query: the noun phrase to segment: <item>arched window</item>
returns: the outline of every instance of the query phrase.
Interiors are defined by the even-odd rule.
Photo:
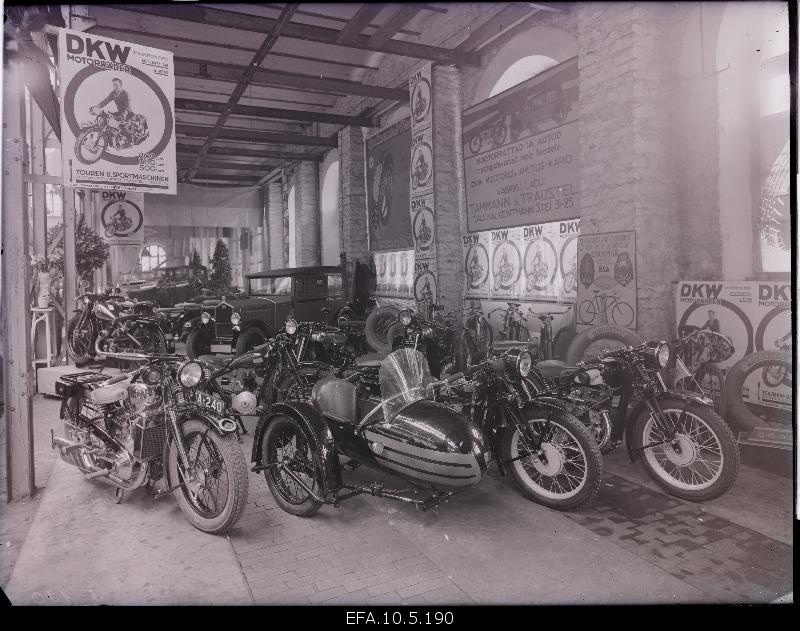
[[[155,244],[148,244],[142,248],[139,258],[142,271],[147,272],[164,266],[166,262],[167,256],[165,249],[161,245]]]
[[[558,62],[551,57],[543,55],[530,55],[518,60],[508,67],[490,90],[489,97],[493,96],[511,88],[537,75],[547,69],[556,65]]]
[[[324,174],[320,195],[321,215],[321,245],[322,251],[321,264],[326,265],[337,265],[339,261],[340,248],[339,203],[339,160],[335,160],[329,164]]]
[[[289,267],[293,267],[297,266],[296,257],[296,236],[295,232],[296,228],[296,206],[295,202],[296,198],[295,187],[293,184],[289,190],[287,202],[288,226],[288,263]]]

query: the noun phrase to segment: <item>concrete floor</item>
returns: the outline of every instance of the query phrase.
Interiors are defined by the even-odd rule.
[[[574,513],[557,513],[528,501],[494,471],[478,486],[433,512],[422,513],[407,505],[369,496],[356,497],[336,509],[327,506],[309,520],[293,517],[276,508],[263,477],[251,473],[249,502],[243,517],[227,538],[207,535],[191,527],[171,497],[156,501],[142,489],[117,506],[110,485],[84,481],[75,469],[55,458],[49,446],[49,428],[58,428],[58,400],[35,397],[37,484],[46,488],[31,501],[0,505],[0,583],[14,604],[236,604],[615,603],[770,602],[792,591],[792,479],[745,465],[733,490],[721,499],[701,505],[683,503],[665,495],[619,450],[606,460],[607,475],[601,493],[587,508]],[[243,437],[242,446],[249,457],[251,433]],[[252,430],[254,417],[245,421]]]

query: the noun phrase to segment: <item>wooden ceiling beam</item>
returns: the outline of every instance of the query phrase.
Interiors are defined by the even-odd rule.
[[[348,44],[355,41],[356,36],[360,35],[362,32],[381,11],[384,5],[373,3],[368,3],[361,5],[353,16],[340,31],[336,41],[340,44]]]
[[[293,15],[298,8],[298,5],[287,5],[252,59],[248,67],[241,75],[231,95],[220,113],[217,121],[210,131],[191,168],[185,177],[185,181],[191,181],[214,141],[222,132],[224,125],[231,113],[232,108],[237,105],[239,99],[247,88],[253,76],[266,56],[277,41],[283,28],[290,22]]]
[[[213,146],[209,149],[208,154],[214,156],[245,157],[280,160],[307,160],[319,162],[323,161],[324,155],[316,153],[290,152],[272,150],[263,150],[248,148]],[[179,144],[175,147],[178,153],[196,153],[200,147],[199,145],[193,145]]]
[[[312,90],[328,94],[351,95],[398,101],[407,101],[409,96],[407,91],[371,85],[340,79],[328,79],[315,76],[262,69],[256,69],[250,81],[250,85],[287,88],[301,90]],[[184,77],[203,78],[234,83],[245,67],[217,62],[175,57],[175,76]]]
[[[375,127],[375,122],[368,117],[360,117],[299,110],[292,110],[236,104],[231,111],[232,115],[250,116],[250,117],[333,124],[346,126]],[[222,112],[225,104],[220,102],[175,98],[175,109],[197,112],[211,113]]]
[[[418,5],[409,3],[400,5],[398,9],[392,14],[376,32],[369,36],[368,45],[376,49],[380,49],[384,47],[400,29],[404,26],[419,13],[421,9]]]
[[[482,24],[471,30],[468,37],[454,49],[461,51],[474,51],[487,42],[513,26],[518,22],[536,13],[539,9],[534,9],[527,3],[511,3],[503,8]]]
[[[367,35],[357,35],[350,44],[342,44],[338,42],[340,30],[290,22],[281,32],[281,36],[337,46],[342,46],[463,66],[480,66],[480,59],[478,55],[435,46],[397,40],[390,40],[380,47],[371,46]],[[264,17],[219,9],[197,4],[184,3],[162,4],[131,4],[110,5],[115,9],[214,26],[262,33],[271,32],[277,20]]]
[[[228,128],[219,128],[214,137],[223,140],[234,140],[244,142],[289,145],[302,145],[333,148],[338,146],[338,141],[336,137],[326,137],[266,131],[242,128]],[[208,125],[195,125],[176,123],[176,133],[193,137],[208,137],[215,127]]]

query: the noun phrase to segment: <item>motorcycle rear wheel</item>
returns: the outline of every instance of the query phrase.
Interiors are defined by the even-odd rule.
[[[638,452],[643,466],[653,481],[671,495],[690,501],[707,501],[721,496],[731,488],[738,475],[740,464],[740,454],[732,431],[719,415],[711,408],[694,403],[690,403],[676,435],[677,445],[668,444],[653,446]],[[663,440],[663,433],[655,423],[649,410],[645,410],[634,420],[633,449]],[[670,397],[661,400],[661,409],[677,423],[685,406],[683,399]]]
[[[244,455],[235,434],[220,436],[204,422],[197,419],[188,419],[181,424],[184,443],[190,463],[194,463],[194,472],[202,482],[185,481],[178,470],[179,457],[175,443],[170,444],[167,460],[170,481],[173,485],[183,483],[175,492],[176,501],[190,522],[200,530],[214,534],[220,534],[229,530],[240,518],[245,508],[249,487],[248,473]],[[225,500],[220,509],[216,498],[205,486],[210,481],[218,487],[224,481],[226,487]],[[196,483],[200,484],[193,492],[190,488]]]
[[[82,324],[79,330],[75,330],[83,315],[82,313],[76,313],[69,321],[67,328],[67,350],[77,366],[81,366],[87,364],[94,355],[93,342],[95,336],[93,331],[91,322],[87,319],[80,323]]]
[[[319,475],[313,462],[312,443],[305,430],[298,422],[288,416],[279,416],[270,423],[263,436],[260,448],[263,463],[288,462],[287,467],[310,488],[317,494],[320,488]],[[276,502],[285,512],[302,517],[307,517],[318,511],[323,504],[306,491],[284,471],[277,467],[272,467],[264,470],[267,484]]]
[[[603,470],[602,456],[593,437],[577,418],[564,411],[538,408],[530,405],[525,411],[525,420],[531,432],[540,435],[545,458],[526,455],[528,438],[522,437],[519,429],[512,425],[505,431],[500,445],[502,462],[509,462],[507,466],[519,490],[530,500],[556,510],[571,510],[581,506],[593,498],[599,489]]]

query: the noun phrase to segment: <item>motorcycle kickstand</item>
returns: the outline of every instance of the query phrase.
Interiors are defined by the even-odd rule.
[[[125,494],[124,490],[121,488],[117,487],[115,490],[114,494],[115,500],[115,504],[121,504],[124,498],[124,494]]]

